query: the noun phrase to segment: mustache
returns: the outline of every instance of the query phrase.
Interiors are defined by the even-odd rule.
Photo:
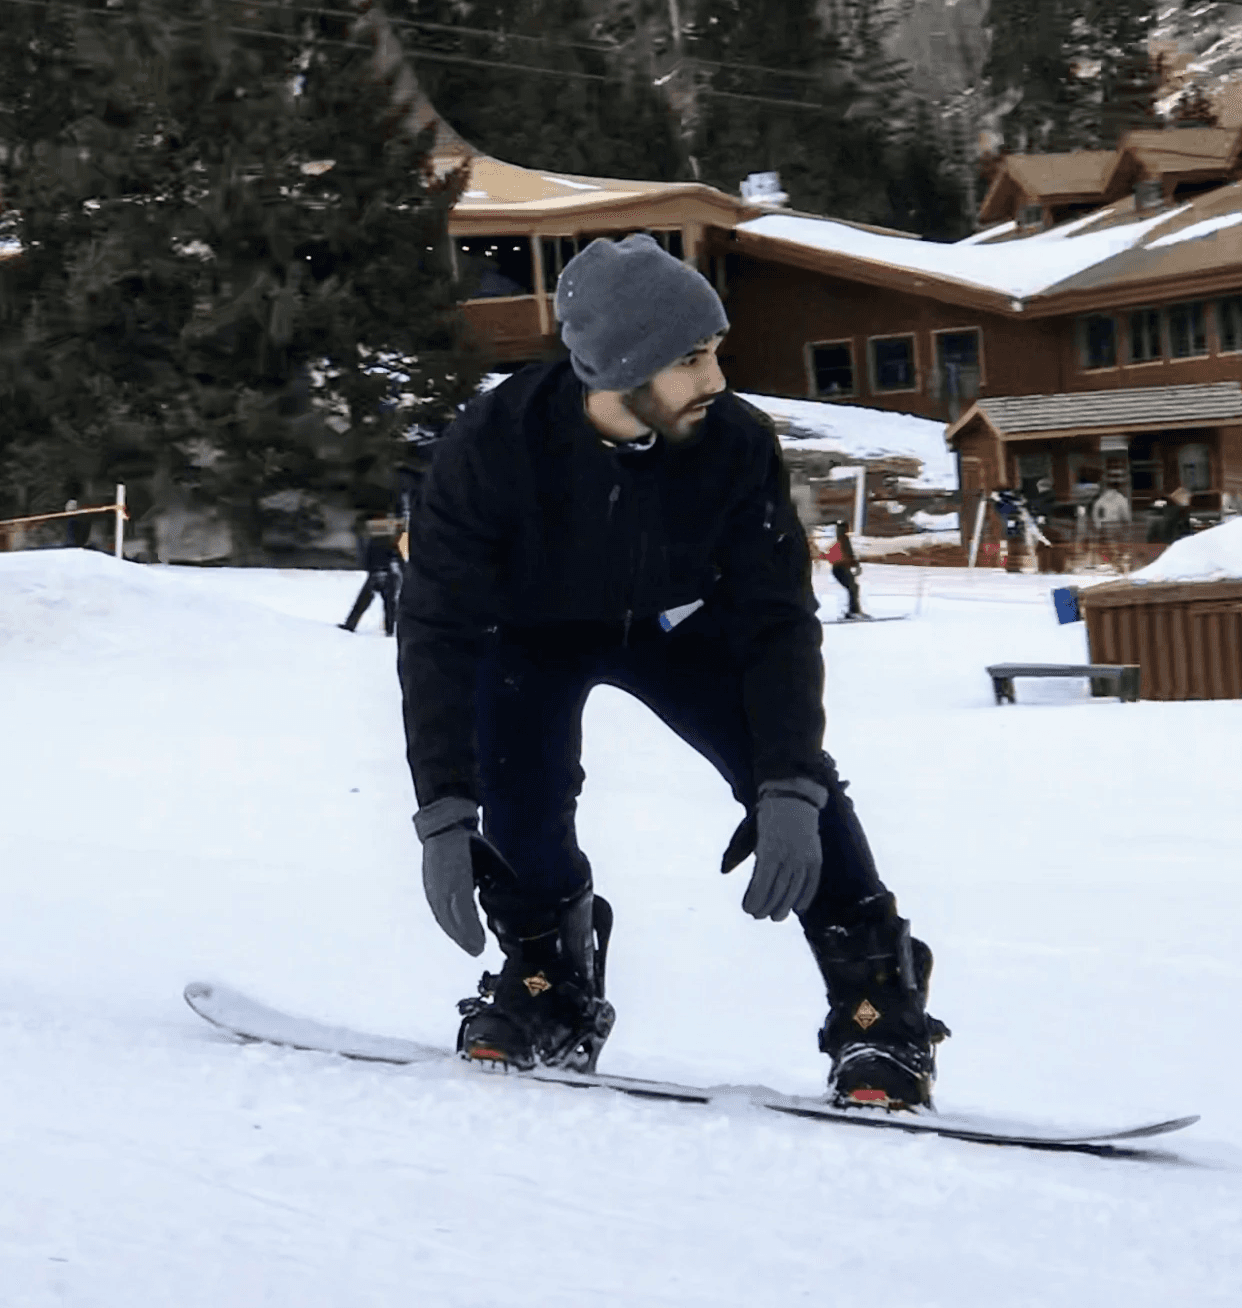
[[[704,405],[710,405],[723,392],[715,392],[698,399],[682,408],[684,413]]]

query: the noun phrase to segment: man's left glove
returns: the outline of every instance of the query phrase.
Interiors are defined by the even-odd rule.
[[[422,873],[426,897],[437,922],[447,935],[464,950],[474,956],[481,955],[487,941],[474,904],[474,880],[472,842],[482,840],[478,834],[478,805],[474,800],[455,796],[447,796],[419,809],[413,819],[416,832],[423,846]]]
[[[780,923],[793,911],[798,914],[808,909],[818,889],[822,866],[822,848],[819,832],[819,814],[827,800],[827,789],[809,778],[798,777],[761,783],[755,815],[756,831],[755,867],[743,903],[744,910],[757,919],[769,917]]]

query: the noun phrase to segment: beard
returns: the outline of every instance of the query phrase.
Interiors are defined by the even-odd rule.
[[[675,409],[665,404],[656,397],[649,382],[621,395],[621,404],[638,420],[673,444],[683,443],[693,438],[700,431],[707,413],[696,414],[690,421],[690,411],[702,404],[708,404],[717,397],[713,395],[701,397],[689,404]]]

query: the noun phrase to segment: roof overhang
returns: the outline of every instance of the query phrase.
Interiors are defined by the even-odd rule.
[[[952,448],[959,436],[972,426],[976,425],[983,426],[994,439],[1003,439],[1003,434],[995,425],[987,414],[976,402],[954,422],[947,427],[945,433],[945,443]]]
[[[706,185],[686,182],[655,190],[611,189],[525,201],[459,202],[450,213],[448,225],[452,235],[516,235],[527,234],[572,235],[576,232],[614,228],[618,226],[680,226],[686,222],[729,227],[760,215],[768,210],[744,204]]]
[[[929,297],[949,304],[1017,316],[1009,305],[1013,297],[992,289],[845,253],[816,249],[777,237],[736,230],[716,238],[723,250],[867,285]]]
[[[1050,395],[991,397],[979,400],[945,431],[945,440],[952,447],[970,428],[982,428],[995,440],[1007,444],[1130,435],[1140,432],[1199,429],[1226,426],[1242,426],[1242,389],[1236,381],[1172,387],[1138,388],[1092,392],[1075,392]],[[1066,407],[1095,406],[1097,413],[1083,413],[1077,421],[1067,422]],[[989,411],[1001,405],[1026,410],[1022,416]],[[1047,425],[1031,425],[1041,405],[1046,411]],[[1209,408],[1179,416],[1169,408],[1189,410],[1196,403]],[[1122,405],[1138,406],[1138,411],[1117,412]],[[1112,408],[1112,413],[1098,411],[1101,405]],[[1140,409],[1145,404],[1149,409],[1145,416]]]
[[[1024,317],[1043,318],[1101,311],[1123,311],[1168,298],[1172,286],[1180,299],[1191,300],[1242,291],[1242,265],[1200,271],[1180,271],[1142,278],[1127,283],[1105,282],[1098,286],[1070,291],[1057,291],[1055,287],[1024,301]]]

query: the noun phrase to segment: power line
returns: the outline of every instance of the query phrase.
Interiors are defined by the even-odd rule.
[[[502,42],[513,40],[558,48],[579,49],[605,55],[617,55],[627,50],[637,37],[614,45],[569,41],[508,31],[436,23],[426,20],[394,17],[384,12],[390,27],[406,30],[430,30],[451,34],[478,35]],[[472,63],[485,67],[499,67],[588,80],[623,81],[603,74],[590,74],[501,61],[486,61],[460,55],[449,57],[448,52],[418,50],[404,52],[409,58],[438,62]],[[746,71],[798,80],[819,81],[820,74],[739,62],[712,60],[691,56],[689,61],[697,67]],[[759,97],[701,88],[701,93],[727,98],[755,100],[759,102],[819,109],[824,107],[770,97]],[[322,6],[304,6],[301,12],[358,22],[367,10],[346,10]],[[93,10],[78,5],[60,4],[61,9],[90,15],[123,16],[126,11],[116,8]],[[247,27],[228,26],[224,30],[302,40],[300,36]],[[251,0],[246,8],[288,11],[278,0]],[[49,9],[54,0],[0,0],[0,2]],[[202,19],[173,20],[181,25],[201,25],[207,21]],[[320,41],[338,44],[355,45],[335,38],[317,37]]]
[[[459,64],[575,80],[627,85],[630,79],[618,76],[484,59],[445,52],[419,50],[415,52],[402,51],[410,60]],[[304,45],[319,43],[337,47],[373,51],[372,43],[321,36],[307,38],[297,34],[249,26],[243,27],[227,24],[220,29],[240,35],[264,36]],[[716,90],[710,87],[698,87],[695,93],[706,97],[764,104],[777,107],[827,113],[832,107],[823,104]],[[75,4],[58,3],[59,10],[93,16],[124,16],[125,11],[113,8],[96,10]],[[172,27],[182,30],[199,29],[211,25],[208,19],[177,19],[169,21]],[[4,4],[47,9],[58,0],[0,0]],[[355,19],[360,16],[337,10],[318,10],[317,12]],[[271,8],[280,7],[257,0],[256,6]],[[766,72],[779,72],[772,69],[761,69]]]

